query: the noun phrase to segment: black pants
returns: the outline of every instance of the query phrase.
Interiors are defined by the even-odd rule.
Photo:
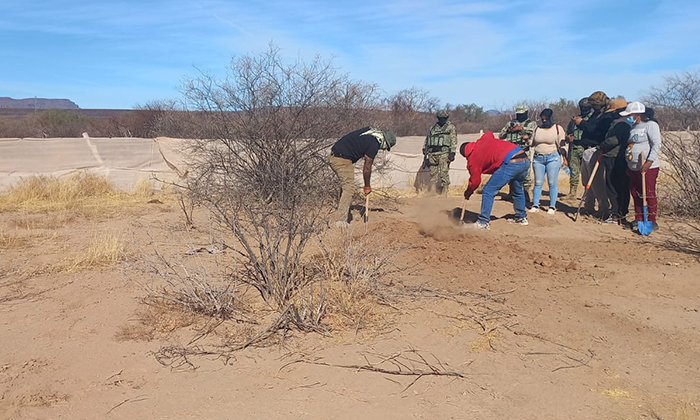
[[[627,163],[624,156],[618,156],[615,160],[611,175],[612,181],[617,194],[618,211],[618,215],[625,219],[629,211],[630,200],[631,196],[630,191],[630,179],[627,170]]]
[[[616,157],[608,157],[602,156],[599,169],[603,169],[603,173],[605,182],[607,197],[610,203],[610,215],[616,216],[619,215],[619,208],[618,195],[616,187],[615,177],[613,171],[615,165]]]

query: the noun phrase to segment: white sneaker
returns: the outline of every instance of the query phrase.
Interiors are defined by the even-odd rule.
[[[550,207],[547,211],[547,214],[550,215],[554,215],[556,213],[556,209]]]
[[[540,211],[539,206],[533,206],[533,207],[529,209],[530,214],[531,213],[536,213]]]
[[[528,226],[529,224],[528,220],[525,218],[517,218],[513,219],[511,219],[507,220],[511,223],[512,223],[524,226]]]
[[[476,221],[472,225],[474,229],[485,230],[489,230],[490,228],[489,224],[488,223],[484,223],[480,221]]]
[[[335,224],[336,227],[341,228],[347,228],[349,225],[349,223],[345,221],[336,221]]]

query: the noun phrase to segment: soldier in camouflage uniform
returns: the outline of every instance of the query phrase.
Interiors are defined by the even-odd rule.
[[[517,145],[530,156],[530,145],[533,133],[537,125],[536,122],[528,118],[528,107],[525,105],[520,105],[516,107],[516,118],[507,123],[500,132],[499,138],[508,141]],[[532,178],[529,170],[523,185],[526,198],[526,203],[530,201],[529,189],[532,187]],[[512,195],[509,192],[509,197]]]
[[[567,127],[567,138],[570,144],[568,160],[571,171],[570,180],[570,191],[566,198],[569,199],[576,199],[577,192],[580,180],[581,165],[583,153],[585,149],[580,143],[583,132],[572,119]],[[586,121],[589,119],[593,112],[587,97],[579,101],[580,116]]]
[[[449,173],[449,164],[454,161],[457,144],[457,135],[455,126],[448,121],[449,115],[447,110],[439,110],[436,115],[438,120],[428,131],[423,149],[423,153],[430,167],[430,184],[428,188],[429,192],[434,185],[438,194],[446,194],[450,184]]]

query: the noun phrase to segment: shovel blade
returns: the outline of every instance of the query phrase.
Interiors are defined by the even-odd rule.
[[[653,222],[647,220],[647,207],[643,207],[644,216],[644,220],[643,221],[639,221],[637,222],[638,226],[638,230],[640,234],[646,236],[650,235],[653,229]]]
[[[650,235],[653,229],[653,225],[651,221],[639,221],[637,222],[638,226],[638,230],[640,234],[646,236]]]

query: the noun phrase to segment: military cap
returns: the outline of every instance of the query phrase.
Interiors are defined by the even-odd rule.
[[[383,131],[383,134],[384,140],[386,144],[386,150],[389,151],[396,143],[396,138],[395,134],[391,131]]]
[[[515,110],[517,114],[519,114],[523,113],[528,112],[529,108],[525,105],[524,104],[522,105],[518,105]]]
[[[447,110],[446,109],[442,109],[438,111],[436,115],[437,115],[438,118],[448,118],[449,116],[449,114]]]

